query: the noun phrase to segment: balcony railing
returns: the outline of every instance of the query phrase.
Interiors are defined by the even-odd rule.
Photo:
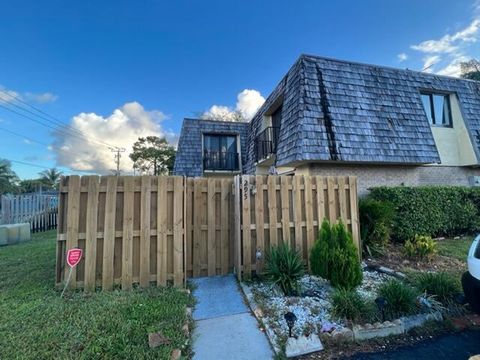
[[[276,153],[277,149],[278,139],[280,127],[267,127],[256,137],[255,142],[255,148],[256,158],[257,162],[266,159],[271,155]]]
[[[203,166],[204,170],[229,171],[239,171],[239,154],[235,152],[209,151],[204,151],[203,160]]]

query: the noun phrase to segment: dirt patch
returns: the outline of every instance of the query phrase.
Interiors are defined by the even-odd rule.
[[[367,261],[373,264],[385,266],[394,269],[394,270],[406,273],[410,271],[441,271],[454,272],[456,273],[466,271],[467,267],[465,261],[461,261],[455,258],[436,254],[431,260],[409,259],[406,258],[403,253],[403,246],[394,244],[390,244],[386,249],[383,256],[373,259],[367,259]]]

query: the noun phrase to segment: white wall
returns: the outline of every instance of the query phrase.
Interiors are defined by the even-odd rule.
[[[477,160],[473,148],[472,144],[461,113],[457,97],[451,94],[450,98],[453,128],[431,126],[433,135],[441,160],[441,165],[452,166],[458,166],[473,165],[477,164]]]

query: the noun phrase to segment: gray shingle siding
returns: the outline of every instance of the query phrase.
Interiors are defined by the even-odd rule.
[[[245,151],[247,144],[249,129],[249,123],[231,122],[197,119],[184,119],[178,145],[177,154],[174,166],[174,175],[181,175],[195,177],[203,175],[203,167],[202,134],[206,133],[227,134],[236,134],[240,135],[240,143],[242,163],[242,168],[246,161]]]
[[[478,160],[480,145],[480,82],[454,78],[412,71],[344,61],[307,55],[302,55],[275,88],[249,124],[240,124],[238,131],[242,133],[242,154],[243,172],[255,173],[254,141],[262,127],[264,115],[273,111],[274,107],[282,103],[282,118],[276,157],[276,166],[293,166],[300,161],[334,161],[356,163],[415,164],[439,163],[440,159],[428,120],[421,101],[420,90],[433,90],[457,94],[465,125],[469,132]],[[175,173],[201,175],[201,152],[200,121],[184,120],[175,169]],[[221,126],[235,126],[239,123],[227,123]]]
[[[477,156],[480,142],[475,136],[480,129],[480,83],[472,81],[411,71],[357,63],[306,55],[302,55],[256,115],[252,121],[252,133],[250,137],[252,142],[265,114],[278,97],[284,95],[287,110],[282,112],[282,123],[276,161],[276,166],[293,165],[298,161],[314,161],[371,162],[413,164],[439,163],[440,159],[420,97],[420,90],[434,90],[455,93],[461,106],[465,123],[471,134]],[[253,173],[255,165],[255,154],[249,150],[246,170]]]

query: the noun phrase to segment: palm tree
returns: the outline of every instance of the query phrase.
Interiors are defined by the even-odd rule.
[[[55,168],[51,168],[43,171],[39,173],[42,183],[46,185],[49,189],[57,189],[62,175],[62,172]]]
[[[0,194],[12,192],[16,191],[16,182],[19,180],[16,174],[11,168],[11,164],[8,160],[0,159]]]

